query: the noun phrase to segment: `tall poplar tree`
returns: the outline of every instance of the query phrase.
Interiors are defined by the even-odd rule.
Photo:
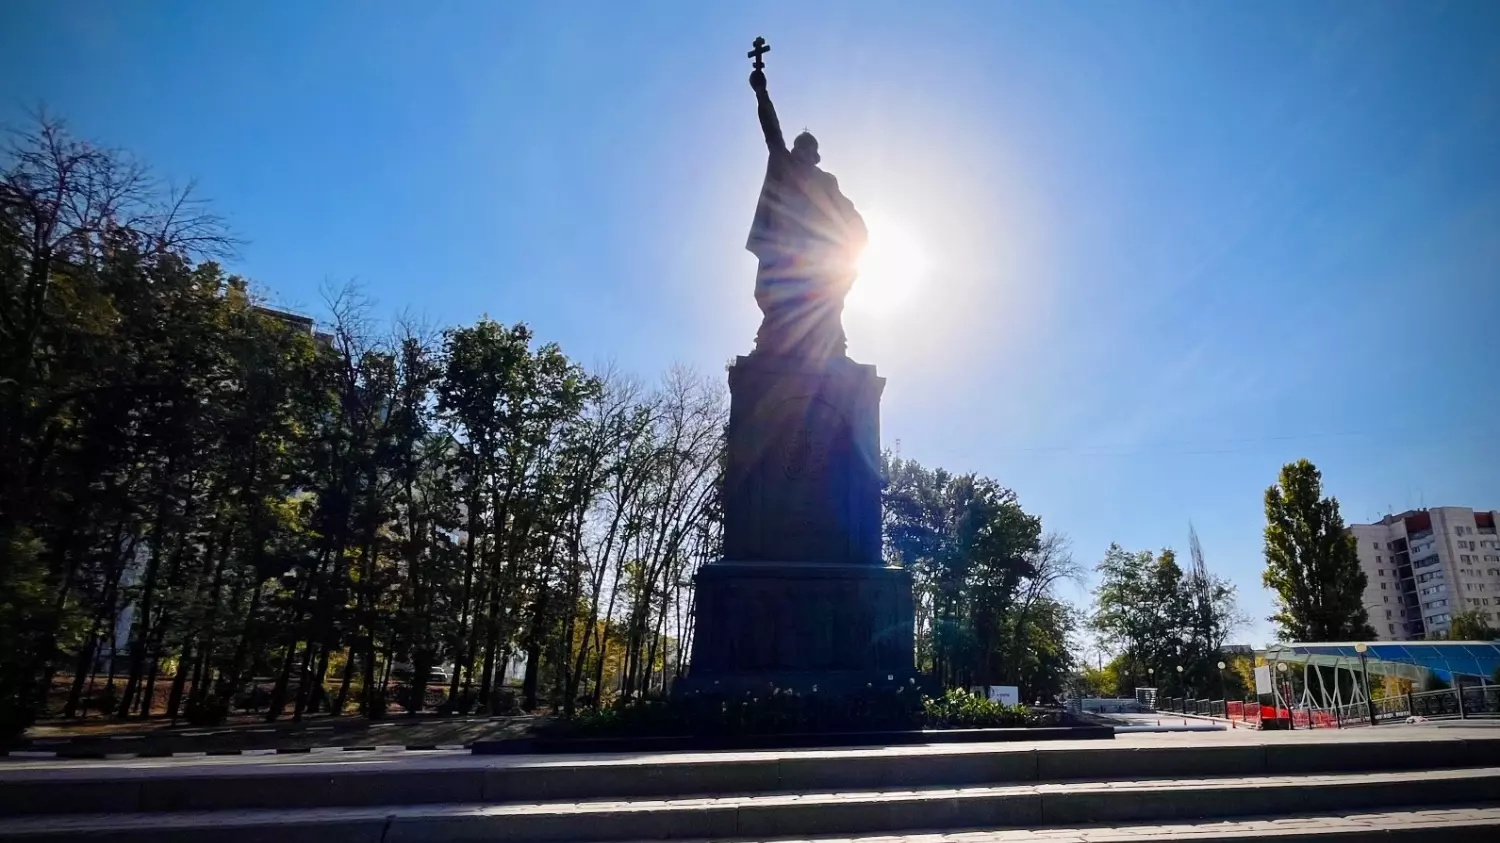
[[[1362,601],[1368,578],[1359,565],[1354,537],[1346,531],[1337,500],[1322,494],[1321,473],[1310,461],[1303,459],[1282,467],[1277,484],[1268,488],[1265,494],[1266,527],[1264,534],[1265,571],[1262,582],[1275,593],[1278,610],[1270,619],[1278,625],[1282,637],[1288,641],[1344,641],[1374,638]]]

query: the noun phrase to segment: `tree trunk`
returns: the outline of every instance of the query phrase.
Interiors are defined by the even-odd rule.
[[[266,722],[274,722],[281,714],[286,702],[286,694],[289,684],[292,668],[298,653],[300,642],[295,639],[288,643],[277,679],[274,685],[268,706],[268,710],[265,718]]]
[[[356,660],[356,648],[352,645],[348,651],[340,681],[340,686],[336,701],[330,712],[334,716],[341,716],[347,705],[354,665]]]
[[[251,636],[264,588],[264,582],[256,582],[252,587],[250,600],[234,655],[227,671],[221,670],[217,684],[220,698],[231,699],[239,684],[244,663],[247,656]]]
[[[102,616],[96,612],[90,632],[80,650],[75,663],[74,674],[64,712],[64,717],[70,719],[76,716],[78,710],[86,680],[91,672],[90,668],[95,659],[102,622]]]
[[[157,625],[157,632],[152,637],[152,651],[150,659],[150,670],[147,678],[139,715],[140,719],[144,720],[149,719],[154,703],[154,697],[156,685],[160,670],[160,661],[164,646],[165,629],[170,621],[170,616],[164,611]]]
[[[183,650],[179,658],[178,668],[174,677],[168,700],[166,714],[174,726],[178,720],[179,710],[189,672],[193,670],[192,663],[192,640],[186,640],[183,645]]]
[[[318,680],[314,676],[313,666],[316,662],[318,647],[317,643],[310,637],[303,649],[301,663],[298,670],[299,683],[297,695],[293,710],[293,722],[301,722],[313,693],[313,686]]]

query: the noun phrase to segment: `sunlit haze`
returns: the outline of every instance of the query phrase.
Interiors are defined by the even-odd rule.
[[[863,321],[861,317],[869,316],[872,325],[877,326],[896,314],[917,295],[940,296],[944,293],[941,287],[928,287],[932,269],[931,260],[913,230],[899,222],[875,212],[863,214],[869,233],[869,242],[860,259],[857,281],[846,302],[851,312],[850,321]]]
[[[871,239],[845,313],[850,355],[886,377],[880,428],[884,443],[925,464],[996,477],[1092,566],[1110,544],[1185,552],[1192,521],[1210,569],[1232,578],[1254,623],[1238,637],[1250,644],[1270,639],[1270,600],[1261,587],[1263,495],[1285,461],[1313,459],[1350,522],[1422,505],[1500,508],[1500,32],[1500,3],[814,2],[497,2],[141,3],[11,0],[0,5],[0,99],[12,124],[37,102],[66,118],[78,135],[133,151],[174,181],[194,180],[247,243],[231,264],[288,308],[320,314],[320,286],[356,278],[389,314],[408,309],[442,326],[489,316],[528,323],[571,355],[652,376],[678,361],[720,377],[725,361],[750,350],[760,315],[752,297],[756,260],[743,249],[767,162],[744,52],[756,35],[772,41],[765,74],[788,138],[805,127],[819,137],[823,167],[868,220]]]

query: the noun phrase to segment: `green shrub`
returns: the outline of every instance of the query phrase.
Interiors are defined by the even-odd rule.
[[[1010,706],[960,689],[955,689],[938,698],[928,697],[922,701],[925,727],[935,729],[978,728],[996,728],[1057,725],[1058,716],[1051,712],[1034,712],[1023,705]]]
[[[585,737],[778,734],[1009,727],[1057,725],[1059,716],[1052,712],[1034,712],[1023,706],[1011,707],[960,691],[951,691],[939,698],[924,697],[914,687],[872,688],[850,694],[824,695],[769,688],[765,694],[737,696],[710,694],[691,694],[679,697],[622,699],[602,709],[582,712],[553,724],[551,734],[560,737]]]
[[[558,734],[566,736],[609,736],[733,735],[892,730],[919,728],[921,723],[921,699],[917,690],[873,688],[861,692],[839,695],[803,694],[792,690],[769,688],[763,695],[746,694],[742,696],[697,693],[667,698],[623,698],[599,710],[582,712],[555,725]]]

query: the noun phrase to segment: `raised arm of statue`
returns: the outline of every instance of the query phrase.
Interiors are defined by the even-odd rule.
[[[774,106],[768,94],[765,75],[761,69],[754,69],[750,76],[750,84],[756,93],[758,105],[758,113],[769,151],[773,154],[788,154],[784,138]]]

